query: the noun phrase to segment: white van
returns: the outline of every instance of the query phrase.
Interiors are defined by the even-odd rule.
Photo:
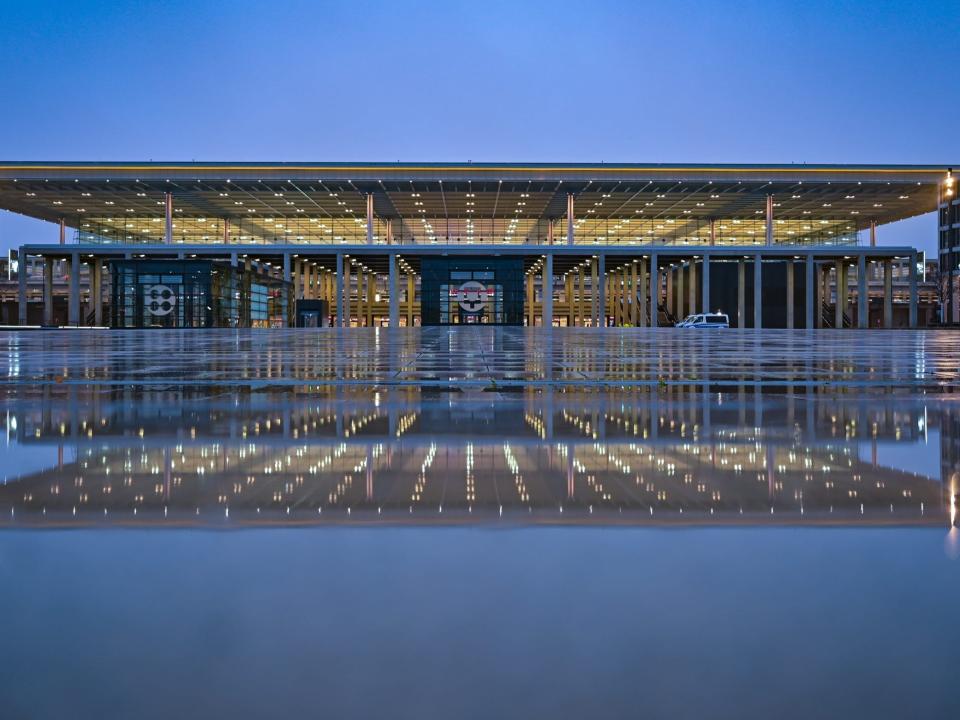
[[[703,328],[714,329],[729,328],[729,319],[728,315],[720,313],[707,313],[703,314],[690,315],[676,325],[680,328]]]

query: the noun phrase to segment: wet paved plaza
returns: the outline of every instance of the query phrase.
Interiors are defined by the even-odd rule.
[[[948,331],[679,331],[675,329],[543,329],[474,327],[456,328],[279,330],[143,331],[80,330],[0,333],[0,382],[16,385],[51,382],[93,384],[270,386],[277,385],[334,384],[483,387],[492,385],[580,387],[678,384],[706,386],[754,385],[773,386],[833,386],[843,388],[952,388],[959,382],[956,335]]]
[[[96,717],[262,716],[324,712],[332,716],[490,716],[703,717],[770,717],[949,717],[960,657],[955,605],[960,592],[960,531],[956,526],[960,471],[959,350],[952,332],[716,332],[438,328],[391,331],[44,331],[0,334],[0,578],[5,650],[16,661],[0,681],[5,717],[65,717],[76,708]],[[64,692],[42,691],[52,677]],[[155,693],[157,676],[171,692]]]

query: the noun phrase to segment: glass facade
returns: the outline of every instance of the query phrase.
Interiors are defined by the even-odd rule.
[[[421,296],[421,316],[423,325],[491,324],[506,325],[523,325],[524,297],[523,291],[524,267],[522,258],[440,258],[422,258]]]
[[[278,279],[259,275],[224,263],[198,260],[139,260],[111,261],[112,278],[111,327],[119,328],[285,327],[290,325],[290,285]]]

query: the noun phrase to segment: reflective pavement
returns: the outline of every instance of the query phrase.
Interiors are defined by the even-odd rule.
[[[0,676],[0,717],[501,717],[952,717],[960,660],[955,598],[960,597],[960,395],[956,395],[956,335],[949,332],[684,332],[464,328],[398,331],[34,332],[0,334],[0,612],[6,671]]]
[[[46,382],[117,384],[165,384],[296,385],[324,383],[398,385],[457,385],[461,387],[500,385],[647,385],[666,384],[798,386],[949,388],[958,384],[956,344],[952,331],[754,331],[682,332],[674,329],[590,328],[542,329],[480,327],[438,328],[282,330],[144,331],[73,330],[0,333],[0,381],[15,384]]]

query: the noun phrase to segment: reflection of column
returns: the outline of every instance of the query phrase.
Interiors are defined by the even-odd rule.
[[[884,269],[883,286],[883,324],[884,328],[892,328],[893,324],[892,289],[892,274],[893,264],[891,259],[885,259],[883,262]]]
[[[567,463],[566,473],[567,495],[567,500],[573,500],[575,496],[574,454],[574,446],[568,443],[566,446],[566,457]]]
[[[554,277],[553,268],[553,257],[552,253],[548,253],[544,261],[542,276],[542,326],[549,328],[553,326],[553,281]]]
[[[650,307],[649,311],[650,327],[654,328],[658,326],[659,298],[660,288],[658,261],[658,253],[651,253],[650,257],[649,274],[649,289]]]

